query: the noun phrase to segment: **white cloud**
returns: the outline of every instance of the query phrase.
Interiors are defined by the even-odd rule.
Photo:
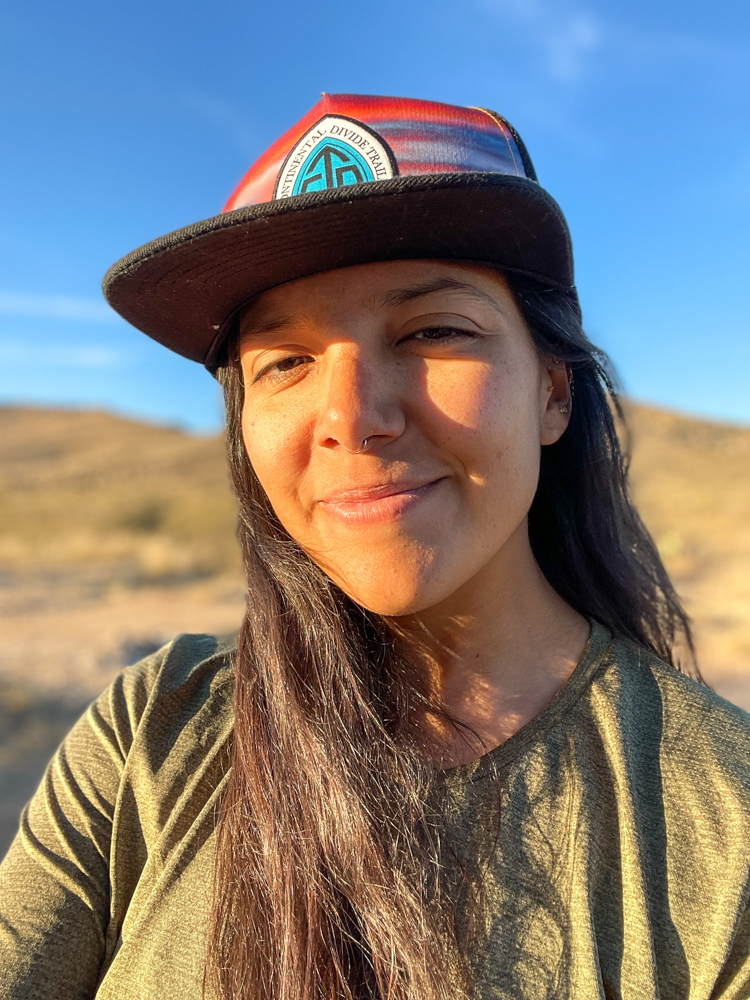
[[[248,157],[257,155],[256,142],[254,131],[245,112],[223,100],[218,99],[195,88],[188,88],[183,91],[183,99],[192,112],[215,127],[228,138],[243,155]]]
[[[725,84],[736,88],[741,80],[746,82],[750,51],[747,40],[718,35],[709,36],[681,31],[650,30],[625,21],[600,16],[583,0],[478,0],[479,4],[497,18],[505,28],[523,36],[541,54],[544,73],[562,83],[574,82],[588,73],[595,58],[601,58],[604,53],[621,66],[626,65],[629,73],[647,71],[651,68],[672,68],[681,64],[708,71],[714,85]]]
[[[579,78],[585,71],[590,57],[602,47],[606,39],[607,30],[603,21],[585,8],[574,3],[557,2],[552,3],[547,0],[484,0],[484,6],[491,11],[504,17],[531,35],[531,39],[542,52],[546,71],[555,79],[566,82]]]
[[[582,74],[589,55],[599,49],[602,43],[604,33],[598,21],[587,13],[581,11],[542,38],[547,55],[549,70],[554,77],[563,80],[575,79]]]
[[[111,322],[116,319],[116,313],[104,302],[74,297],[4,292],[0,291],[0,314],[43,318],[73,320],[88,322]]]
[[[122,353],[109,348],[96,345],[64,344],[52,345],[20,340],[4,339],[0,341],[0,364],[31,365],[38,367],[108,369],[117,367],[126,360]]]

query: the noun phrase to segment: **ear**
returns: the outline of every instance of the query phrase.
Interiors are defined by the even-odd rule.
[[[572,378],[566,363],[551,357],[542,358],[541,426],[540,443],[546,445],[555,443],[563,434],[569,423],[572,404],[570,386]]]

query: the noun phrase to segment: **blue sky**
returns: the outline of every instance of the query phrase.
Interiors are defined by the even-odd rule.
[[[325,2],[131,0],[126,4],[5,0],[0,45],[0,118],[4,152],[0,165],[0,402],[92,405],[200,430],[216,429],[222,419],[215,383],[202,369],[164,350],[111,314],[100,295],[100,278],[115,259],[151,238],[216,213],[252,161],[317,101],[320,91],[404,95],[493,108],[510,119],[527,142],[541,181],[561,203],[571,225],[588,334],[614,358],[626,389],[636,398],[717,418],[750,423],[750,308],[750,4],[660,0],[384,0],[375,5]]]

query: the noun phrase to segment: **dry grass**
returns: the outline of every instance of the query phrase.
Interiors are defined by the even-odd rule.
[[[750,438],[750,430],[697,420],[652,408],[630,406],[629,411],[633,453],[632,474],[635,500],[694,621],[700,662],[708,676],[750,674]]]
[[[0,571],[100,570],[126,584],[178,582],[225,573],[238,574],[239,565],[234,538],[235,513],[220,441],[120,419],[106,413],[0,408]]]

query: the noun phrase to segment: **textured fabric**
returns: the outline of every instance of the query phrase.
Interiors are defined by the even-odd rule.
[[[555,701],[513,738],[477,762],[443,772],[447,814],[444,836],[460,922],[466,918],[460,868],[482,881],[484,904],[472,926],[472,956],[481,1000],[561,1000],[567,998],[642,1000],[739,1000],[750,996],[750,920],[747,916],[750,839],[750,717],[666,665],[596,626],[583,659]],[[23,817],[20,832],[0,870],[0,999],[5,1000],[169,1000],[199,1000],[214,851],[215,808],[225,779],[232,722],[230,657],[210,636],[186,636],[121,674],[69,734]]]

